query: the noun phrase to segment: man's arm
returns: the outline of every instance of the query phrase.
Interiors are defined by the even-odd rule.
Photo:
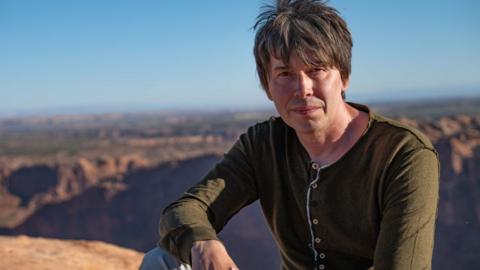
[[[182,261],[191,264],[191,252],[194,242],[209,240],[218,240],[217,235],[230,218],[242,208],[258,198],[252,162],[253,147],[247,133],[242,136],[218,164],[205,176],[203,180],[189,190],[178,200],[170,205],[165,209],[160,221],[159,231],[160,235],[160,245]]]
[[[380,232],[377,242],[374,257],[374,270],[381,270],[386,269],[393,270],[408,270],[431,269],[431,264],[434,240],[435,223],[436,217],[439,187],[439,164],[437,154],[433,149],[421,148],[400,154],[395,158],[390,167],[384,188],[382,220],[380,226]]]

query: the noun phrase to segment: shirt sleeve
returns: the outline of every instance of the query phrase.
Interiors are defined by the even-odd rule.
[[[439,187],[439,162],[435,150],[427,148],[422,148],[409,151],[398,155],[393,161],[387,172],[386,180],[383,189],[383,212],[380,227],[380,232],[378,237],[374,255],[374,270],[380,270],[386,269],[393,270],[406,270],[431,269],[431,265],[434,240],[435,223],[437,210]]]
[[[190,263],[190,252],[193,242],[203,240],[218,240],[217,235],[232,216],[245,206],[253,202],[258,198],[255,180],[255,175],[251,160],[253,148],[248,134],[243,134],[218,164],[197,184],[184,193],[180,199],[166,207],[160,220],[159,230],[160,238],[159,244],[184,263]]]

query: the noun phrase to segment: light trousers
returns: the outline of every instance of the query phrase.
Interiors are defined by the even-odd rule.
[[[191,270],[191,267],[187,264],[183,264],[168,252],[158,247],[156,247],[145,254],[141,264],[139,270]]]

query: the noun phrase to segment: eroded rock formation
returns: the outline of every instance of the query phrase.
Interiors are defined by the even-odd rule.
[[[60,238],[101,240],[141,251],[145,251],[154,246],[157,239],[156,230],[158,219],[163,208],[207,172],[221,156],[215,155],[204,155],[199,157],[156,164],[139,157],[102,157],[95,159],[80,158],[68,164],[58,163],[48,163],[22,164],[16,161],[0,167],[1,186],[0,191],[0,234],[24,234]],[[427,134],[438,150],[441,163],[441,186],[434,261],[434,269],[472,269],[480,267],[480,260],[476,254],[480,251],[480,204],[480,116],[459,115],[454,117],[443,117],[433,121],[416,121],[406,118],[399,119],[418,128]],[[228,224],[221,236],[241,268],[246,269],[271,269],[278,265],[278,255],[257,204],[245,209]]]

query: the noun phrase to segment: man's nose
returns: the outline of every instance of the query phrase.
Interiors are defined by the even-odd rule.
[[[306,74],[302,72],[298,75],[297,80],[297,84],[295,94],[295,96],[302,98],[313,95],[313,82],[311,78]]]

